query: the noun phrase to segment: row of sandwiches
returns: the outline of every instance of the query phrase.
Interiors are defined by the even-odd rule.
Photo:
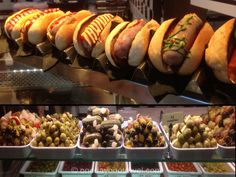
[[[78,12],[64,12],[57,8],[41,11],[37,9],[27,8],[15,13],[7,18],[4,27],[7,37],[13,40],[20,38],[26,43],[36,45],[48,40],[59,50],[62,51],[73,45],[80,56],[87,57],[96,57],[105,52],[110,63],[115,67],[120,68],[137,67],[148,57],[152,64],[158,71],[168,74],[190,75],[198,68],[204,57],[207,64],[213,71],[216,77],[221,81],[227,83],[236,84],[236,19],[232,18],[216,30],[215,32],[209,23],[201,19],[194,13],[186,14],[183,18],[179,19],[175,18],[167,20],[160,24],[154,20],[146,21],[142,19],[138,19],[131,21],[124,21],[121,17],[108,14],[110,13],[98,15],[86,10],[82,10]]]

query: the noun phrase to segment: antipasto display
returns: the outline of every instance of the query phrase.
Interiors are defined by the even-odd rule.
[[[122,145],[122,134],[121,125],[124,121],[123,117],[119,114],[110,114],[110,112],[108,108],[104,108],[90,107],[88,111],[88,115],[84,118],[82,119],[83,129],[81,134],[81,138],[80,142],[82,146],[87,147],[97,148],[100,147],[112,147],[114,148]]]

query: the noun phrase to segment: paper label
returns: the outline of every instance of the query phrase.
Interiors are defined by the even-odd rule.
[[[171,113],[167,113],[163,114],[162,120],[162,124],[165,125],[169,126],[170,123],[174,124],[176,123],[180,123],[184,121],[184,116],[183,112],[175,112]]]

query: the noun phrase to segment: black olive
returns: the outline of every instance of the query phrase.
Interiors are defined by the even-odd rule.
[[[102,143],[102,147],[107,147],[107,141],[103,141]]]

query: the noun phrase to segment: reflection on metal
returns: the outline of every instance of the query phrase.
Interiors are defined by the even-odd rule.
[[[152,95],[151,95],[147,86],[130,81],[126,80],[121,80],[113,81],[111,82],[108,77],[108,76],[102,73],[86,69],[80,69],[72,68],[67,65],[58,62],[57,66],[51,69],[50,72],[61,75],[65,78],[70,80],[74,82],[84,83],[89,85],[115,93],[116,93],[125,97],[132,98],[137,102],[140,103],[154,104],[156,102]]]
[[[52,44],[47,40],[41,43],[36,45],[37,49],[43,54],[47,54],[51,52],[52,48]]]

